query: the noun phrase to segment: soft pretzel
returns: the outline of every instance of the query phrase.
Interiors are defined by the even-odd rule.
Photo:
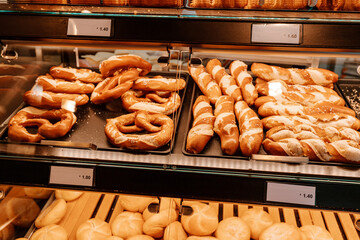
[[[41,91],[37,92],[37,91],[30,90],[25,93],[23,97],[25,102],[30,105],[35,107],[46,108],[61,108],[63,100],[67,100],[74,101],[76,105],[77,106],[84,105],[89,102],[89,97],[85,94],[77,94],[59,93],[55,93],[48,91]]]
[[[267,81],[276,80],[282,80],[288,84],[314,85],[326,86],[333,83],[338,81],[338,75],[331,71],[325,69],[317,68],[298,69],[294,68],[284,68],[276,66],[271,66],[266,64],[258,63],[253,63],[251,67],[251,71],[257,76]]]
[[[154,113],[161,113],[167,115],[174,113],[180,106],[181,102],[180,96],[175,92],[171,92],[169,98],[163,98],[153,93],[146,94],[145,92],[139,91],[130,90],[126,92],[121,96],[123,106],[127,111],[132,112],[143,110]]]
[[[64,136],[72,127],[75,123],[77,118],[73,113],[69,111],[64,109],[48,110],[39,109],[32,107],[26,107],[18,112],[15,116],[10,119],[8,126],[8,135],[10,139],[15,141],[30,142],[37,142],[41,140],[46,138],[51,139],[58,138]],[[30,126],[38,126],[38,133],[34,134],[28,132],[26,128]],[[59,120],[57,123],[53,124],[49,120]]]
[[[184,89],[186,85],[186,81],[184,79],[180,78],[165,78],[161,76],[156,76],[152,78],[144,78],[146,77],[138,78],[134,83],[134,87],[133,85],[132,89],[146,91],[178,91]]]
[[[346,114],[351,116],[355,116],[355,112],[349,108],[344,106],[340,106],[324,102],[320,102],[316,104],[309,106],[304,106],[298,103],[288,101],[286,102],[277,102],[272,100],[261,105],[258,109],[258,114],[263,117],[275,115],[304,115],[321,114],[325,113],[336,114]]]
[[[241,152],[245,156],[250,156],[257,153],[261,147],[261,143],[263,139],[263,129],[261,121],[255,112],[250,108],[248,106],[245,101],[240,101],[235,103],[235,114],[239,123],[240,137],[239,139]]]
[[[98,83],[102,81],[103,80],[100,74],[99,74],[88,69],[78,69],[69,67],[67,68],[59,66],[55,66],[51,67],[49,72],[51,76],[55,78],[56,79],[63,79],[71,81],[76,81],[78,80],[82,82],[89,83]]]
[[[235,79],[224,70],[226,69],[222,67],[221,62],[217,59],[212,59],[207,63],[206,67],[207,71],[211,74],[212,78],[216,80],[216,81],[219,85],[221,89],[223,94],[226,95],[230,96],[234,98],[234,101],[238,101],[242,100],[241,90],[240,89],[237,85]]]
[[[214,117],[212,107],[210,104],[210,100],[205,95],[200,95],[196,100],[192,107],[193,117],[193,122],[192,127],[188,133],[186,147],[186,151],[192,153],[200,153],[204,148],[208,142],[212,137],[214,133],[213,129],[214,127],[215,115]]]
[[[145,75],[151,71],[152,65],[148,62],[139,56],[130,54],[128,55],[116,55],[111,57],[106,60],[105,60],[100,64],[99,69],[103,77],[108,77],[112,75],[117,71],[122,70],[120,69],[137,68],[141,70],[141,71],[139,75],[141,76]]]
[[[219,136],[221,141],[221,148],[224,153],[228,155],[234,155],[239,147],[239,131],[236,122],[234,111],[234,101],[232,97],[228,96],[222,96],[216,101],[214,115],[215,115],[214,130]]]
[[[171,140],[174,129],[174,124],[172,119],[163,114],[152,114],[145,111],[140,111],[124,115],[111,119],[107,119],[107,123],[105,127],[105,132],[110,142],[114,145],[122,148],[148,150],[153,150],[165,145]],[[137,134],[137,132],[144,130],[143,129],[151,133],[146,134]],[[136,133],[127,134],[134,131]],[[130,124],[136,124],[131,126]]]
[[[203,94],[208,97],[211,103],[215,104],[216,101],[222,94],[221,90],[219,86],[209,73],[207,73],[205,67],[201,65],[202,66],[196,67],[191,67],[189,64],[189,71],[192,77]]]
[[[258,96],[257,90],[256,90],[254,84],[253,86],[252,80],[253,80],[251,76],[247,71],[247,65],[243,62],[238,60],[231,62],[229,69],[232,76],[236,79],[237,83],[241,90],[242,95],[246,103],[251,107]]]
[[[92,94],[90,100],[96,104],[100,104],[108,102],[119,98],[127,91],[133,86],[133,82],[139,75],[139,71],[135,68],[127,70],[122,71],[116,75],[107,78],[103,81],[97,85]]]
[[[47,75],[45,76],[39,76],[36,81],[37,84],[43,87],[43,90],[48,91],[59,93],[64,93],[85,94],[92,93],[95,87],[94,84],[90,83],[84,83],[80,81],[67,81],[60,79],[55,79],[50,76],[51,75]]]
[[[316,114],[312,115],[296,116],[297,115],[289,116],[273,116],[267,117],[262,119],[263,126],[266,130],[278,126],[288,126],[292,127],[300,124],[304,124],[312,126],[317,126],[321,127],[325,126],[338,127],[346,127],[351,128],[356,130],[360,129],[360,120],[355,117],[350,116],[345,114]]]

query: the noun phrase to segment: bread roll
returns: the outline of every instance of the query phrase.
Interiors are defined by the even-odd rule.
[[[144,222],[143,218],[141,214],[142,213],[125,211],[121,213],[120,213],[111,224],[111,228],[113,235],[123,238],[129,238],[129,237],[137,235],[142,234],[142,230]]]
[[[319,226],[313,225],[305,225],[301,227],[300,230],[305,236],[305,240],[333,240],[333,239],[329,232],[323,228]]]
[[[191,215],[182,215],[181,222],[186,232],[191,235],[205,236],[210,235],[215,231],[218,226],[218,214],[217,210],[213,206],[202,203],[196,202],[184,202],[182,206],[190,206],[193,211]]]
[[[79,191],[65,190],[56,190],[55,193],[55,197],[58,199],[63,199],[68,202],[68,201],[72,201],[75,200],[81,196],[84,193]]]
[[[132,196],[124,195],[120,195],[118,199],[118,200],[123,208],[124,208],[124,210],[135,212],[143,212],[147,207],[155,198],[151,197]]]
[[[123,240],[125,239],[115,236],[111,236],[104,239],[105,240]]]
[[[45,199],[49,198],[53,191],[53,190],[44,189],[40,188],[24,188],[25,195],[31,198],[40,199]]]
[[[15,232],[14,227],[12,223],[10,223],[5,226],[3,225],[5,224],[0,224],[1,228],[0,233],[0,240],[12,240],[14,238]]]
[[[29,240],[26,238],[18,238],[15,240]]]
[[[51,224],[51,225],[46,226],[39,229],[31,236],[30,240],[67,240],[68,238],[68,236],[66,230],[61,226],[55,224]]]
[[[292,225],[285,223],[276,223],[264,230],[261,234],[259,240],[302,240],[302,238],[301,231],[296,227]]]
[[[136,235],[138,236],[134,236],[127,239],[128,240],[153,240],[155,239],[151,237],[146,235]]]
[[[217,238],[209,236],[191,236],[186,239],[187,240],[217,240]]]
[[[66,212],[66,206],[67,208],[66,201],[63,199],[56,199],[55,201],[51,203],[51,205],[42,211],[39,215],[35,221],[35,226],[38,228],[44,227],[44,226],[58,223],[64,216]]]
[[[33,199],[27,198],[11,198],[7,203],[6,208],[6,212],[7,216],[9,219],[13,219],[12,223],[17,226],[24,227],[29,227],[38,215],[40,211],[39,207]]]
[[[88,240],[103,239],[112,235],[111,229],[109,224],[106,222],[102,220],[93,218],[93,219],[88,220],[79,226],[76,232],[76,240]]]
[[[177,221],[175,221],[167,226],[165,230],[163,240],[185,240],[187,239],[187,235],[181,223]]]
[[[270,215],[266,212],[260,209],[256,209],[252,208],[253,209],[248,209],[243,212],[241,216],[240,216],[243,221],[249,226],[251,234],[251,238],[255,240],[258,240],[260,235],[266,228],[271,226],[273,223],[273,221]]]
[[[215,236],[220,240],[250,240],[250,229],[249,227],[241,218],[237,217],[232,217],[224,219],[220,222],[215,232]]]

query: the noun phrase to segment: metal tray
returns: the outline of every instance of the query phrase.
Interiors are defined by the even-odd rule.
[[[342,79],[338,81],[337,86],[339,90],[342,94],[345,100],[347,105],[349,106],[355,111],[357,118],[360,118],[360,79]]]

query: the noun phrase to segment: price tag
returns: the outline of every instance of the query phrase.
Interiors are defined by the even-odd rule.
[[[52,184],[72,185],[81,186],[93,186],[94,169],[92,168],[69,167],[55,166],[51,166],[50,173],[50,178],[49,183]]]
[[[301,34],[301,24],[252,24],[252,30],[251,41],[254,43],[270,43],[291,44],[300,44]]]
[[[69,18],[68,22],[67,35],[72,36],[91,36],[110,37],[111,35],[111,26],[112,20],[110,19],[93,19],[73,18]]]
[[[305,205],[315,206],[316,192],[316,187],[312,186],[308,186],[291,184],[286,184],[271,182],[267,182],[267,190],[266,201],[276,202],[289,203]]]

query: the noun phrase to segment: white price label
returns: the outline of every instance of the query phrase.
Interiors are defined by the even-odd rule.
[[[49,183],[52,184],[74,185],[79,186],[93,186],[94,169],[92,168],[69,167],[55,166],[51,166]]]
[[[305,205],[315,206],[316,192],[316,187],[312,186],[308,186],[291,184],[287,184],[271,182],[267,182],[267,190],[266,201],[276,202],[289,203]]]
[[[110,37],[111,35],[111,19],[91,19],[73,18],[69,18],[68,22],[67,35],[72,36],[91,36]]]
[[[301,34],[301,24],[252,24],[252,30],[251,41],[255,43],[270,43],[291,44],[300,44]]]

